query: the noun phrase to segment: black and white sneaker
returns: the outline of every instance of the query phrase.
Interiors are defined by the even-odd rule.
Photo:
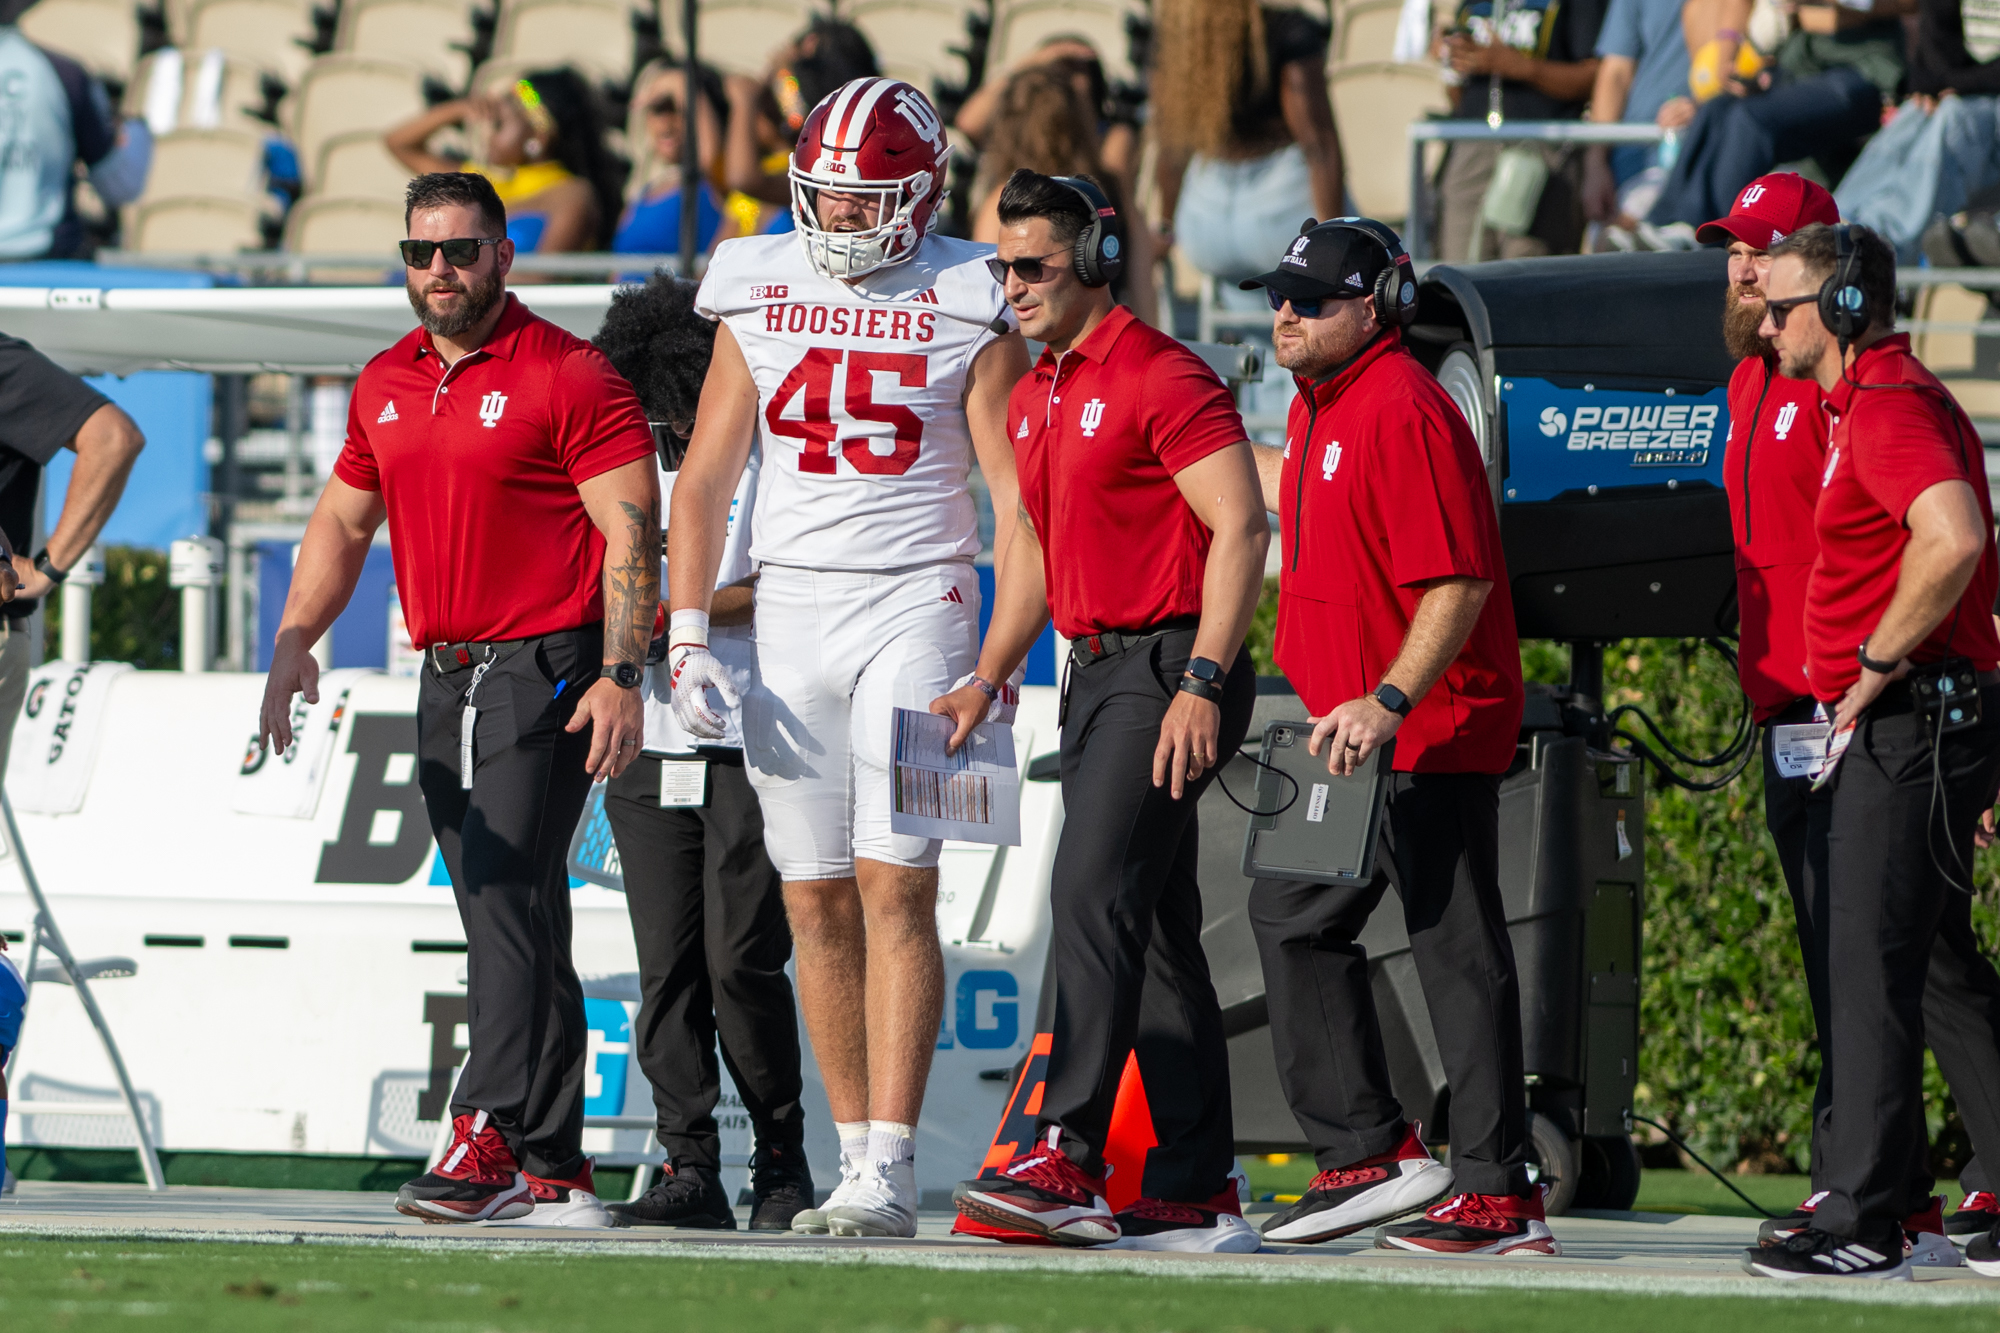
[[[1433,1158],[1420,1139],[1421,1124],[1411,1123],[1401,1144],[1390,1152],[1337,1170],[1319,1171],[1299,1201],[1266,1221],[1261,1233],[1266,1241],[1311,1244],[1333,1239],[1421,1210],[1450,1194],[1455,1180],[1450,1169]]]
[[[1746,1250],[1742,1263],[1746,1273],[1782,1280],[1841,1278],[1913,1281],[1912,1267],[1904,1252],[1903,1238],[1898,1234],[1889,1245],[1875,1246],[1808,1228],[1775,1243]]]
[[[662,1176],[637,1200],[606,1205],[614,1226],[623,1227],[664,1227],[735,1230],[738,1223],[716,1171],[692,1164],[677,1171],[670,1163],[662,1167]]]
[[[1780,1243],[1792,1235],[1809,1228],[1817,1208],[1830,1192],[1821,1190],[1812,1193],[1796,1207],[1792,1213],[1779,1217],[1766,1219],[1759,1225],[1758,1238],[1760,1245],[1768,1245]]]
[[[1975,1272],[1988,1277],[2000,1277],[2000,1226],[1988,1233],[1974,1237],[1967,1245],[1964,1251],[1965,1264]]]
[[[1996,1225],[2000,1225],[2000,1195],[1985,1191],[1973,1191],[1966,1194],[1958,1207],[1945,1222],[1945,1234],[1954,1243],[1962,1248],[1967,1246],[1975,1239],[1989,1234]]]

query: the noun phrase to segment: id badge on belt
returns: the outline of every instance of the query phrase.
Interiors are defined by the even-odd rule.
[[[706,759],[697,758],[689,760],[661,759],[660,764],[660,777],[659,804],[661,808],[699,808],[708,805],[708,763]]]
[[[476,723],[478,710],[474,701],[477,689],[493,663],[490,659],[476,666],[465,697],[466,701],[462,710],[460,747],[461,786],[462,790],[471,790],[473,786]]]
[[[1817,778],[1827,756],[1826,739],[1831,729],[1824,720],[1811,723],[1775,726],[1771,730],[1774,764],[1780,776],[1787,779]]]

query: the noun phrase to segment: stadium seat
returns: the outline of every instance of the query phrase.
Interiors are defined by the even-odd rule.
[[[1051,36],[1073,34],[1087,38],[1099,51],[1107,76],[1114,81],[1132,81],[1137,75],[1130,58],[1130,44],[1126,29],[1126,17],[1146,18],[1147,8],[1143,0],[995,0],[992,37],[988,68],[995,71],[1008,68]]]
[[[831,6],[818,0],[701,0],[698,57],[726,73],[763,74],[771,53],[807,26],[815,14],[827,13]],[[657,10],[663,41],[670,52],[684,52],[682,41],[682,0],[657,0]],[[844,15],[853,8],[851,3],[840,6]]]
[[[254,114],[265,105],[264,79],[277,76],[255,65],[227,59],[221,52],[198,53],[169,49],[151,53],[140,61],[123,99],[122,114],[145,118],[161,134],[178,129],[239,129],[265,136],[274,132],[275,126]]]
[[[357,130],[380,132],[424,110],[426,103],[421,91],[421,75],[415,66],[331,53],[312,61],[289,100],[288,120],[301,165],[317,163],[321,147],[335,136]]]
[[[130,82],[140,53],[140,28],[133,0],[42,0],[19,18],[20,30],[30,41],[76,60],[92,73],[122,85]]]
[[[264,193],[264,136],[243,129],[178,129],[155,139],[154,156],[141,203],[160,199],[194,197],[262,200]]]
[[[124,232],[124,248],[144,253],[163,254],[225,254],[263,248],[260,202],[238,198],[174,197],[143,202],[127,211]]]
[[[1983,335],[1962,327],[1939,331],[1927,329],[1912,334],[1912,350],[1925,365],[1941,378],[1968,415],[1980,421],[2000,420],[2000,335]],[[1913,315],[1918,322],[1967,326],[1995,319],[1985,293],[1954,284],[1938,284],[1920,290]]]
[[[636,39],[632,23],[632,9],[622,0],[513,0],[501,10],[492,54],[497,58],[526,60],[536,67],[571,65],[600,79],[623,83],[633,74]]]
[[[951,54],[949,48],[967,46],[967,17],[985,8],[974,0],[850,0],[841,8],[841,17],[862,31],[876,52],[879,66],[886,76],[905,80],[929,93],[937,80],[963,81],[967,73],[964,58]]]
[[[271,68],[289,83],[295,83],[314,56],[307,43],[315,34],[308,0],[197,0],[189,19],[189,50],[221,49],[230,57]]]
[[[332,197],[385,199],[401,203],[412,173],[389,153],[378,131],[362,130],[332,136],[322,144],[308,180],[310,191]]]
[[[1343,155],[1348,190],[1362,214],[1388,221],[1402,221],[1409,212],[1409,161],[1406,127],[1430,113],[1448,111],[1449,99],[1438,70],[1428,65],[1382,63],[1337,66],[1329,73],[1329,95],[1345,151]],[[1372,151],[1356,151],[1366,144]]]
[[[396,245],[407,236],[402,203],[375,198],[350,198],[328,196],[304,198],[292,208],[285,230],[285,249],[293,253],[351,255],[382,254],[384,270],[397,265]]]
[[[334,46],[336,51],[374,59],[407,61],[415,64],[452,88],[464,87],[471,68],[468,53],[456,47],[469,44],[472,36],[469,7],[462,0],[343,0]]]
[[[1393,62],[1395,38],[1401,15],[1402,5],[1399,0],[1360,0],[1343,7],[1338,17],[1333,50],[1330,54],[1330,63],[1340,64]]]

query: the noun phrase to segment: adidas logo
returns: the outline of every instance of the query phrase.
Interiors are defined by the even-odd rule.
[[[1025,439],[1028,437],[1029,427],[1028,421],[1024,416],[1015,436],[1016,439]]]
[[[946,594],[940,597],[940,601],[960,604],[964,604],[964,600],[956,587],[948,590]]]
[[[375,424],[385,424],[400,420],[392,399],[385,405]]]
[[[1884,1262],[1888,1257],[1858,1244],[1850,1244],[1830,1253],[1813,1256],[1816,1262],[1842,1273],[1849,1273],[1868,1266]]]
[[[1346,284],[1353,287],[1359,288],[1364,286],[1363,281],[1358,272],[1348,274],[1345,279]]]

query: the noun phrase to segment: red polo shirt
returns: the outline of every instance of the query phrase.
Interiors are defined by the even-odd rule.
[[[1756,721],[1762,723],[1811,692],[1806,675],[1805,615],[1807,583],[1818,547],[1813,525],[1825,456],[1827,427],[1816,382],[1778,376],[1774,363],[1750,356],[1739,363],[1729,386],[1730,429],[1725,447],[1724,480],[1731,508],[1741,627],[1738,664],[1742,687],[1752,702]]]
[[[1808,588],[1805,618],[1813,694],[1823,701],[1836,701],[1860,676],[1856,650],[1873,631],[1894,595],[1909,534],[1904,524],[1909,507],[1924,491],[1941,482],[1963,480],[1973,487],[1982,515],[1991,513],[1983,446],[1976,430],[1934,376],[1912,355],[1908,335],[1893,335],[1859,352],[1849,374],[1825,398],[1834,420],[1815,519],[1819,545]],[[1958,605],[1908,657],[1921,665],[1954,656],[1970,658],[1979,671],[2000,665],[2000,643],[1991,620],[2000,567],[1990,524],[1982,558]],[[1870,385],[1932,386],[1926,388],[1874,388]]]
[[[605,544],[578,496],[579,483],[654,453],[651,432],[632,388],[593,346],[531,313],[509,293],[505,312],[485,345],[446,368],[428,333],[419,328],[367,363],[352,390],[347,440],[334,474],[355,488],[381,492],[388,519],[397,586],[412,643],[508,641],[572,629],[602,619],[601,569]]]
[[[1398,730],[1393,768],[1401,772],[1500,773],[1515,756],[1525,694],[1514,616],[1494,504],[1479,450],[1460,411],[1392,331],[1379,338],[1328,381],[1303,383],[1290,411],[1281,488],[1280,526],[1283,560],[1275,658],[1314,717],[1372,690],[1400,651],[1425,581],[1457,575],[1491,581],[1493,587],[1465,646]]]
[[[1206,363],[1179,342],[1137,320],[1126,307],[1118,306],[1083,340],[1060,357],[1045,348],[1035,368],[1012,389],[1008,411],[1023,502],[1041,540],[1049,603],[1057,631],[1071,639],[1102,631],[1146,629],[1169,619],[1200,615],[1205,561],[1212,535],[1181,496],[1173,475],[1204,457],[1248,438],[1228,390]]]

